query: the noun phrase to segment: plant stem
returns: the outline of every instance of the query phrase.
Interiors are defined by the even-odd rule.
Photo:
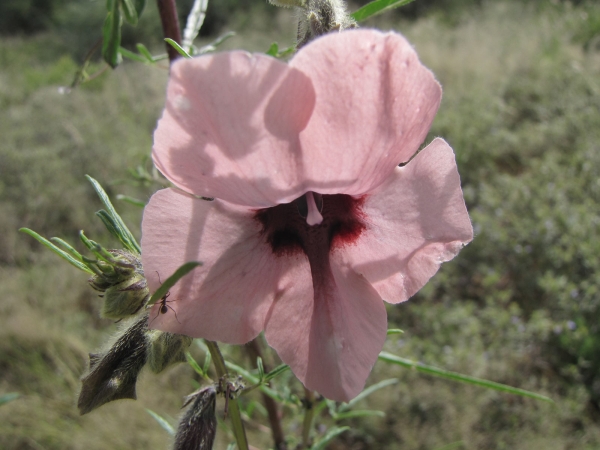
[[[237,399],[228,399],[229,403],[229,415],[231,420],[232,428],[237,444],[238,450],[249,450],[248,442],[245,432]],[[217,343],[213,341],[205,340],[205,342],[210,352],[217,374],[219,378],[229,376],[224,360]]]
[[[281,423],[277,404],[274,399],[263,393],[262,394],[263,402],[268,413],[272,434],[276,450],[287,450],[287,446],[284,435]],[[263,366],[266,374],[270,371],[270,370],[265,362],[260,345],[256,338],[246,345],[248,353],[255,364],[257,357],[260,357],[263,361]]]
[[[305,407],[306,409],[303,423],[302,442],[302,448],[310,448],[311,446],[310,436],[311,434],[313,424],[315,411],[314,406],[314,400],[315,400],[313,392],[305,388]]]
[[[181,45],[182,41],[175,0],[157,0],[157,3],[163,31],[164,38],[169,38]],[[172,46],[167,43],[165,43],[170,63],[181,56]]]

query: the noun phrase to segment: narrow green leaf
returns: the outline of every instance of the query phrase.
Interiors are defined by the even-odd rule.
[[[153,411],[149,409],[146,409],[146,412],[158,422],[158,423],[169,435],[174,436],[175,434],[175,430],[173,426],[165,419],[164,418]]]
[[[465,383],[484,387],[504,392],[554,403],[552,399],[542,395],[521,389],[498,383],[445,370],[430,366],[417,362],[402,358],[386,352],[381,352],[379,356],[380,360],[405,367],[414,369],[418,371],[432,375]]]
[[[360,417],[376,416],[377,417],[385,417],[385,413],[383,411],[373,410],[352,410],[354,411],[349,411],[336,414],[333,418],[336,421]]]
[[[264,380],[266,383],[280,374],[285,372],[289,370],[290,368],[289,366],[285,364],[281,364],[275,368],[265,375]]]
[[[155,59],[145,45],[141,43],[135,44],[137,49],[140,53],[142,55],[150,62],[153,63],[155,62]]]
[[[118,227],[118,225],[110,215],[104,210],[99,210],[94,214],[100,218],[104,225],[110,233],[112,235],[116,238],[121,242],[123,241],[123,237],[121,231]]]
[[[81,261],[82,257],[82,256],[78,251],[65,241],[60,238],[56,237],[51,237],[50,241],[57,243],[65,248],[68,253],[76,259],[76,260]]]
[[[256,362],[258,371],[258,376],[260,380],[264,380],[265,373],[264,371],[264,367],[262,359],[259,355]]]
[[[325,436],[321,440],[311,447],[311,450],[322,450],[326,448],[326,446],[338,436],[351,428],[347,426],[342,427],[335,427],[329,430]]]
[[[404,332],[403,330],[399,329],[388,329],[387,331],[387,335],[390,336],[390,335],[403,334]]]
[[[108,196],[100,184],[94,179],[88,175],[85,176],[92,184],[104,206],[109,214],[113,219],[119,230],[123,240],[121,242],[127,249],[137,254],[141,254],[141,249],[134,236],[129,230],[113,206]]]
[[[201,377],[206,378],[206,374],[205,372],[199,365],[189,352],[185,352],[185,356],[188,363],[194,370],[197,374],[198,373]]]
[[[193,261],[185,263],[176,270],[171,276],[167,278],[151,297],[147,305],[152,305],[164,297],[169,291],[182,277],[186,275],[192,270],[197,267],[202,265],[202,263]]]
[[[225,450],[236,450],[237,448],[237,446],[235,442],[231,442],[227,447],[227,449]]]
[[[164,40],[175,49],[176,49],[178,53],[187,58],[192,58],[192,56],[177,43],[177,42],[170,38],[165,38]]]
[[[126,21],[132,25],[137,25],[138,19],[138,14],[133,0],[120,0],[124,17],[125,17]]]
[[[258,388],[263,392],[279,402],[289,404],[289,402],[285,399],[278,393],[270,387],[263,385],[258,385],[259,383],[260,381],[258,377],[242,367],[228,361],[224,361],[227,368],[236,372],[241,375],[247,380],[251,383],[257,385]]]
[[[119,51],[122,56],[137,62],[144,63],[148,63],[148,61],[145,57],[141,56],[122,47],[119,47]]]
[[[19,231],[23,232],[31,236],[39,242],[45,246],[64,259],[75,267],[89,274],[94,274],[94,272],[81,261],[79,261],[74,258],[68,253],[59,248],[51,242],[41,236],[35,232],[27,228],[20,228]]]
[[[142,208],[146,206],[146,202],[143,201],[129,196],[119,194],[116,196],[117,200],[121,200],[126,202],[135,206],[142,207]]]
[[[109,8],[102,30],[103,38],[102,51],[102,55],[105,61],[113,68],[117,67],[121,61],[121,56],[119,52],[121,37],[121,29],[122,21],[120,5],[119,1],[109,1],[108,4]]]
[[[389,379],[383,380],[375,384],[370,386],[359,394],[353,399],[346,404],[341,404],[338,411],[345,411],[351,408],[356,404],[378,390],[392,385],[398,383],[399,380],[394,378],[395,379]]]
[[[403,6],[410,3],[415,0],[375,0],[363,6],[353,13],[350,16],[358,22],[386,11],[387,10]]]
[[[4,394],[0,396],[0,406],[1,406],[14,400],[15,400],[20,397],[20,393],[16,392],[9,392],[11,393]]]
[[[218,46],[230,38],[236,35],[236,33],[232,31],[229,31],[210,43],[200,48],[196,54],[201,55],[209,52],[216,51]]]
[[[212,361],[212,356],[210,352],[211,351],[206,351],[205,355],[205,359],[203,367],[203,370],[205,374],[208,374],[208,371],[210,367],[210,365]]]

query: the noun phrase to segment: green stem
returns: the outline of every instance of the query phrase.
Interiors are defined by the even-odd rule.
[[[237,444],[238,450],[249,450],[248,442],[245,432],[237,399],[229,399],[229,416],[231,420],[232,428]],[[204,340],[210,352],[218,377],[228,377],[228,374],[224,359],[216,342],[207,340]]]
[[[303,423],[302,442],[302,448],[310,448],[311,446],[310,437],[312,429],[315,414],[314,401],[315,400],[313,392],[305,388],[305,407],[306,409]]]

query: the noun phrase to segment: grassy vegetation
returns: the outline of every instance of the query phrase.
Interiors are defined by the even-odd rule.
[[[330,449],[600,449],[600,245],[598,240],[600,221],[600,9],[599,5],[537,2],[529,7],[515,1],[487,3],[448,15],[439,10],[411,22],[390,14],[368,25],[396,29],[407,35],[444,87],[444,99],[430,136],[446,137],[456,151],[466,198],[477,235],[473,242],[411,301],[388,309],[392,325],[406,330],[404,335],[390,337],[385,350],[407,358],[543,393],[555,399],[554,406],[436,379],[378,363],[370,381],[397,376],[401,382],[369,398],[367,407],[386,410],[386,418],[354,419],[352,429],[331,445]],[[75,399],[88,352],[98,348],[114,330],[113,323],[98,318],[99,301],[81,275],[16,230],[22,226],[75,242],[78,229],[106,244],[112,242],[92,213],[101,206],[83,175],[87,173],[101,181],[111,196],[121,193],[146,200],[156,186],[135,182],[127,170],[147,163],[152,133],[164,99],[165,69],[128,64],[65,95],[58,88],[71,83],[79,50],[71,52],[63,30],[23,37],[3,37],[0,43],[0,240],[0,393],[19,391],[23,396],[0,407],[0,447],[8,449],[101,449],[166,448],[169,438],[143,408],[176,418],[182,397],[194,388],[191,368],[181,365],[160,376],[144,374],[138,386],[138,401],[113,402],[86,416],[78,416]],[[226,45],[265,51],[273,39],[284,46],[293,40],[293,17],[286,10],[275,16],[232,16],[230,27],[241,33]],[[135,232],[142,211],[124,203],[116,205]],[[256,427],[250,427],[250,439],[258,448],[268,448],[268,434]],[[261,33],[274,25],[272,36]],[[287,422],[288,432],[299,424]],[[214,448],[226,448],[223,439]]]

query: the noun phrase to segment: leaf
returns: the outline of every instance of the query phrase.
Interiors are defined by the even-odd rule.
[[[176,50],[181,55],[187,58],[192,58],[192,56],[177,43],[177,42],[170,38],[165,38],[164,40]]]
[[[121,56],[119,52],[121,37],[121,29],[122,21],[120,5],[118,1],[114,0],[109,0],[107,3],[108,12],[102,29],[103,40],[102,47],[102,55],[104,59],[112,68],[116,68],[121,61]]]
[[[145,45],[141,43],[135,44],[137,49],[140,53],[142,55],[150,62],[153,63],[155,62],[155,59]]]
[[[403,330],[399,329],[388,329],[387,331],[387,335],[390,336],[390,335],[403,334],[404,332]]]
[[[341,412],[348,410],[360,401],[364,399],[376,391],[394,384],[398,383],[399,380],[394,378],[381,381],[375,384],[370,386],[359,394],[353,399],[346,404],[340,405],[339,410]]]
[[[342,427],[335,427],[329,430],[325,436],[321,440],[311,447],[311,450],[324,450],[329,443],[339,435],[344,432],[351,428],[347,426]]]
[[[11,392],[0,396],[0,406],[15,400],[20,397],[20,393],[16,392]]]
[[[134,3],[138,18],[141,17],[143,11],[144,11],[146,4],[146,0],[134,0]]]
[[[285,372],[289,370],[290,368],[287,364],[282,364],[276,367],[264,376],[264,381],[267,382],[269,381],[280,374]]]
[[[267,51],[266,54],[270,56],[276,57],[279,52],[279,48],[277,43],[275,42],[271,44],[271,45]]]
[[[185,263],[181,266],[168,278],[167,278],[151,297],[147,305],[152,305],[163,298],[169,291],[182,277],[186,275],[192,270],[197,267],[202,265],[202,263],[193,261]]]
[[[385,413],[383,411],[373,410],[356,410],[352,411],[349,411],[336,414],[333,417],[334,420],[339,421],[339,420],[355,418],[360,417],[370,417],[374,416],[379,417],[385,417]]]
[[[126,58],[130,59],[134,61],[144,63],[148,63],[148,61],[145,57],[141,56],[122,47],[119,47],[119,51],[122,56]]]
[[[146,202],[143,201],[129,196],[119,194],[116,196],[117,200],[121,200],[128,203],[133,205],[136,206],[144,208],[146,206]]]
[[[37,240],[42,244],[61,257],[71,264],[75,267],[91,275],[95,273],[86,265],[82,262],[75,259],[68,253],[62,250],[52,243],[35,232],[27,228],[20,228],[19,231],[23,232],[31,236]]]
[[[410,3],[415,0],[375,0],[363,6],[353,13],[350,16],[358,22],[386,11],[387,10],[403,6]]]
[[[193,40],[197,37],[206,17],[206,11],[208,4],[208,0],[195,0],[187,19],[186,26],[183,35],[182,47],[191,52],[193,47]]]
[[[85,176],[92,184],[108,213],[113,220],[117,227],[119,235],[119,239],[124,246],[129,250],[137,254],[141,254],[141,249],[135,238],[114,208],[108,196],[100,184],[94,179],[88,175]]]
[[[126,21],[132,25],[137,25],[138,19],[138,14],[133,0],[120,0],[124,17],[125,17]]]
[[[440,377],[452,380],[496,390],[522,396],[554,403],[552,399],[542,395],[521,389],[498,383],[445,370],[426,365],[421,363],[402,358],[386,352],[381,352],[379,356],[380,360],[405,367],[414,369],[421,372]]]
[[[165,419],[161,416],[151,410],[146,408],[146,412],[158,422],[158,423],[169,435],[174,436],[175,434],[175,430],[173,426]]]
[[[206,375],[205,371],[201,368],[197,362],[189,352],[185,352],[185,356],[188,363],[194,370],[199,375],[205,379]]]

